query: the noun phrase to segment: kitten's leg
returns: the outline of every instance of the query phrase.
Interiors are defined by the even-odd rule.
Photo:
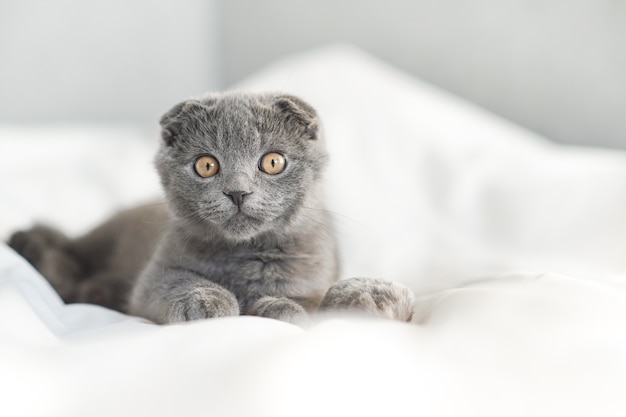
[[[30,262],[51,284],[66,303],[81,302],[95,303],[124,312],[132,282],[146,264],[167,224],[169,216],[168,211],[162,204],[151,204],[122,211],[116,214],[102,224],[78,239],[69,239],[62,233],[49,227],[39,225],[25,231],[17,232],[10,238],[8,244]]]
[[[8,244],[34,266],[51,284],[65,302],[76,302],[76,290],[82,271],[81,261],[69,250],[70,240],[62,233],[52,228],[41,225],[37,225],[28,230],[14,233],[10,238]]]
[[[79,283],[76,293],[76,302],[95,304],[126,313],[129,293],[132,287],[132,277],[120,277],[112,275],[107,270]]]
[[[250,315],[271,318],[303,326],[308,323],[308,316],[305,310],[301,305],[290,299],[285,297],[277,297],[265,296],[254,302],[250,308],[245,312]]]
[[[338,282],[328,290],[320,305],[319,311],[344,311],[363,312],[374,315],[408,322],[412,320],[415,300],[412,291],[404,286],[394,282],[376,279],[360,278],[353,278]]]
[[[235,297],[231,292],[217,284],[212,282],[197,274],[184,270],[151,268],[142,274],[133,291],[130,302],[129,310],[131,314],[138,315],[159,323],[171,323],[228,316],[239,316],[239,306]]]

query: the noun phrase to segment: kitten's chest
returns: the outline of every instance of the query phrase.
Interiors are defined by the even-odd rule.
[[[211,250],[197,254],[198,267],[201,273],[212,281],[216,282],[228,288],[242,285],[251,286],[273,286],[294,281],[300,277],[310,275],[313,270],[310,264],[314,255],[276,248],[263,249],[243,247],[224,250]]]
[[[243,311],[252,303],[263,296],[286,297],[296,301],[309,310],[315,310],[328,288],[338,279],[337,260],[332,239],[320,237],[319,233],[300,237],[293,236],[281,244],[274,242],[261,242],[247,244],[231,245],[219,240],[189,240],[175,234],[161,250],[165,265],[187,270],[218,284],[232,292],[238,300]]]

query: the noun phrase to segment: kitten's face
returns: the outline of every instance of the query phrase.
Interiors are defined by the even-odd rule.
[[[163,129],[163,143],[157,156],[156,163],[171,208],[176,216],[186,220],[201,233],[204,227],[219,231],[225,237],[234,241],[244,241],[266,232],[278,233],[296,223],[304,207],[315,192],[326,157],[319,135],[317,115],[311,107],[296,97],[283,95],[260,95],[226,94],[198,100],[190,100],[176,106],[160,119]]]

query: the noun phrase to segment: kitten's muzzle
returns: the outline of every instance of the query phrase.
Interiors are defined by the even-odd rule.
[[[243,204],[244,198],[246,196],[250,194],[252,194],[252,192],[239,191],[231,191],[227,192],[223,192],[226,196],[230,198],[232,202],[236,205],[238,209],[240,209],[242,204]]]

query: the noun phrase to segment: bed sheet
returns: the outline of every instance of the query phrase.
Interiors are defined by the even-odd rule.
[[[64,305],[42,277],[6,246],[0,246],[0,414],[38,416],[178,415],[253,416],[364,415],[495,416],[626,415],[626,337],[626,294],[623,289],[626,268],[626,156],[619,152],[558,146],[392,68],[348,46],[334,46],[281,61],[235,87],[248,90],[280,90],[302,95],[320,111],[331,156],[327,192],[342,250],[343,276],[377,276],[404,282],[418,294],[415,323],[401,323],[357,317],[325,317],[306,330],[268,319],[239,317],[160,327],[95,305]],[[57,128],[1,127],[0,236],[40,218],[78,235],[115,209],[159,196],[158,183],[150,163],[158,134],[129,129]]]

